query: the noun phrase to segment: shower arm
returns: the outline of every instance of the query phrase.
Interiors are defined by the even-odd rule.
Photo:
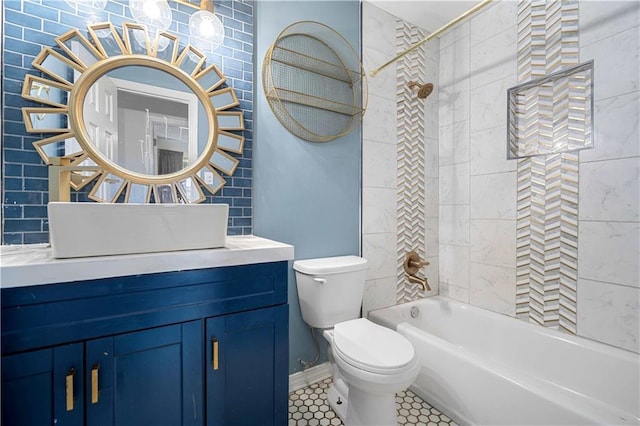
[[[483,0],[483,1],[435,31],[427,36],[426,37],[409,48],[370,73],[371,77],[375,77],[379,72],[393,63],[415,50],[423,44],[435,37],[440,35],[447,30],[461,21],[484,7],[494,0]]]

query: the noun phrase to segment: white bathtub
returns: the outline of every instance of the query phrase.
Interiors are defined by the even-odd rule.
[[[410,389],[460,424],[485,425],[640,425],[640,356],[635,353],[551,330],[506,316],[437,296],[371,312],[369,318],[373,321],[397,330],[412,342],[421,360],[421,373]],[[415,319],[411,315],[411,309],[419,311]]]

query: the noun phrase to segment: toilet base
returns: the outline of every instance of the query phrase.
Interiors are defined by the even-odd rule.
[[[364,391],[353,386],[349,386],[349,397],[345,425],[350,426],[396,426],[397,422],[395,394],[377,394]]]
[[[343,424],[346,424],[347,409],[348,403],[348,395],[344,395],[340,393],[336,387],[332,384],[329,388],[327,392],[327,399],[331,408],[339,417]]]

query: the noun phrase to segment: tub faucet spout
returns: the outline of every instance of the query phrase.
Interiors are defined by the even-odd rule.
[[[408,274],[406,275],[410,283],[420,284],[423,288],[425,292],[431,290],[430,286],[429,286],[427,278],[421,278],[417,276]]]

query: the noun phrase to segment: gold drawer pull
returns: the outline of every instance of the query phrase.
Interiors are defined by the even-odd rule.
[[[218,349],[219,351],[219,343],[217,338],[213,338],[212,341],[212,366],[213,370],[218,370],[219,366]]]
[[[98,403],[99,399],[99,380],[98,376],[99,366],[98,364],[94,364],[91,371],[91,403],[94,404]]]
[[[75,369],[71,368],[68,372],[66,376],[66,410],[71,412],[74,408],[74,381]]]

